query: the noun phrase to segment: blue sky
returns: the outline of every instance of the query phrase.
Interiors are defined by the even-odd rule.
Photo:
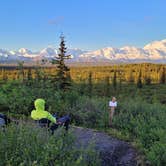
[[[109,46],[118,47],[129,45],[133,45],[139,47],[141,47],[154,40],[166,39],[166,14],[165,10],[166,4],[166,0],[0,0],[0,48],[9,49],[7,50],[14,49],[15,50],[21,47],[23,47],[34,50],[38,50],[51,45],[58,47],[59,41],[59,36],[62,31],[65,34],[67,42],[67,46],[71,48],[79,48],[88,50],[92,50]]]

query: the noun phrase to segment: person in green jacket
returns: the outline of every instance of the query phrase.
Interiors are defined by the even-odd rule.
[[[32,110],[31,115],[32,119],[36,120],[47,119],[51,122],[55,124],[57,123],[55,122],[57,122],[55,117],[50,114],[49,112],[45,111],[45,100],[43,99],[36,99],[34,103],[35,107],[35,110]]]
[[[55,130],[57,129],[59,125],[63,125],[67,131],[69,127],[70,117],[67,115],[62,117],[58,119],[52,115],[47,111],[45,109],[45,100],[43,99],[36,99],[34,103],[35,109],[36,110],[32,110],[31,115],[32,119],[33,119],[39,122],[39,125],[42,127],[47,127],[45,126],[49,127],[52,132],[53,135],[54,131]],[[51,122],[51,126],[50,124]]]

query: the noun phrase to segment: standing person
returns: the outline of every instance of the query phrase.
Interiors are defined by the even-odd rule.
[[[115,109],[117,106],[117,102],[115,96],[114,98],[113,96],[111,101],[109,101],[109,124],[110,128],[112,125],[112,121],[115,110]]]

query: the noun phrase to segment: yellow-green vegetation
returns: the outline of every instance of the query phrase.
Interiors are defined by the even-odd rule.
[[[163,80],[165,73],[166,64],[150,64],[146,63],[144,64],[129,64],[123,65],[101,66],[85,66],[87,67],[81,66],[71,66],[70,69],[70,74],[73,81],[78,83],[87,82],[90,73],[92,74],[93,82],[94,83],[103,83],[105,79],[110,78],[110,82],[112,82],[115,72],[116,70],[116,81],[121,81],[121,83],[137,83],[140,72],[141,70],[141,79],[143,83],[147,84],[156,83],[160,83],[165,82],[165,79]],[[52,78],[55,76],[58,70],[55,66],[46,66],[38,64],[39,65],[31,66],[23,66],[23,64],[19,63],[18,66],[9,66],[1,65],[0,68],[0,79],[5,80],[12,80],[23,79],[23,80],[35,78],[37,79],[46,78],[44,79]]]
[[[152,165],[159,166],[166,165],[166,127],[165,123],[166,111],[166,100],[165,67],[164,65],[150,64],[139,64],[135,65],[127,65],[98,67],[80,67],[71,68],[71,76],[72,80],[70,89],[67,91],[60,91],[56,85],[55,75],[56,73],[55,68],[42,68],[38,67],[34,68],[9,69],[1,69],[5,74],[1,74],[2,78],[0,86],[0,111],[8,113],[8,114],[16,117],[29,116],[31,111],[33,108],[33,103],[36,98],[44,98],[47,104],[46,109],[52,113],[58,112],[60,116],[69,113],[72,119],[72,124],[103,130],[114,136],[127,141],[133,142],[146,157]],[[113,121],[113,129],[108,129],[108,102],[111,98],[111,96],[116,96],[118,100],[118,106]],[[18,77],[17,73],[23,70],[25,73],[29,70],[29,74],[20,75]],[[11,132],[16,129],[11,128]]]
[[[42,165],[40,166],[51,165],[61,166],[72,165],[85,166],[90,165],[95,166],[100,164],[97,153],[90,147],[85,148],[77,147],[75,145],[73,134],[69,132],[66,135],[63,129],[59,128],[53,136],[45,129],[39,128],[33,124],[29,124],[23,123],[18,125],[10,125],[4,132],[0,131],[0,148],[1,146],[0,155],[0,166],[8,166],[6,165],[17,166],[19,165],[24,166],[37,166]]]

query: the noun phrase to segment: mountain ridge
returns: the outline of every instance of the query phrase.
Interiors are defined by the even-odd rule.
[[[127,62],[159,62],[166,63],[166,39],[158,41],[154,41],[146,45],[142,48],[140,48],[132,46],[125,46],[120,48],[108,47],[92,51],[88,51],[79,49],[78,48],[70,49],[67,50],[67,54],[71,54],[71,60],[70,58],[69,62],[109,62],[115,61],[116,63]],[[10,50],[12,51],[3,50],[5,49],[0,49],[0,62],[6,62],[23,60],[24,61],[37,61],[43,59],[53,59],[58,53],[58,49],[55,48],[51,46],[49,46],[37,52],[34,52],[26,48],[20,48],[20,49],[16,51]]]

